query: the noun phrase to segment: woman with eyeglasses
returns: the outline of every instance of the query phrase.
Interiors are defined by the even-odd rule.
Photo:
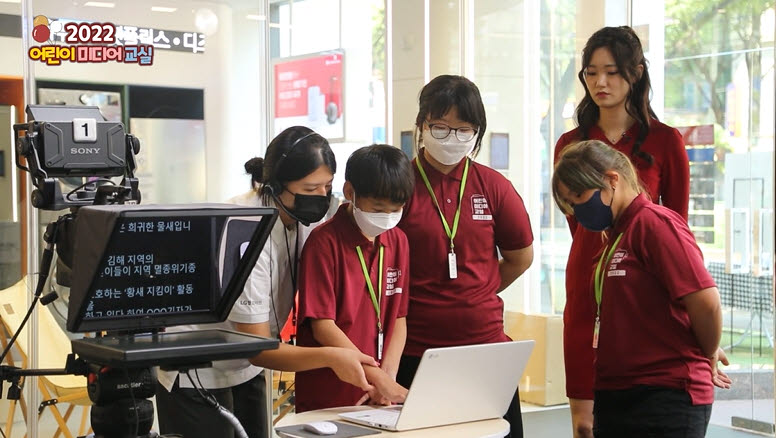
[[[407,234],[410,245],[410,303],[407,318],[407,340],[397,376],[398,383],[409,388],[424,351],[429,348],[508,341],[503,325],[503,302],[498,295],[531,265],[533,258],[533,237],[529,219],[522,200],[510,182],[500,173],[473,161],[480,148],[486,128],[486,116],[479,90],[475,84],[462,76],[444,75],[435,78],[421,90],[416,120],[418,152],[412,164],[416,180],[413,196],[407,201],[399,227]],[[505,418],[510,424],[512,437],[522,437],[522,422],[518,395],[516,387],[515,396]]]
[[[599,140],[624,153],[633,163],[649,198],[675,211],[686,220],[689,200],[689,164],[682,137],[677,130],[658,121],[649,101],[651,87],[649,74],[639,38],[629,26],[602,28],[590,37],[582,53],[582,68],[578,75],[586,93],[576,110],[577,128],[562,135],[556,144],[555,153],[556,160],[567,145],[583,140]],[[595,317],[591,280],[596,259],[604,244],[599,230],[590,230],[580,226],[574,216],[567,216],[573,239],[566,268],[566,306],[564,312],[564,350],[567,396],[569,397],[575,438],[592,438],[593,404],[594,350],[592,346]]]

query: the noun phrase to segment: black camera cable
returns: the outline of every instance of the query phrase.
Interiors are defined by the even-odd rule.
[[[240,438],[248,438],[248,435],[237,417],[226,408],[220,405],[213,395],[209,393],[200,380],[197,370],[195,368],[195,373],[199,387],[197,385],[191,377],[190,371],[186,370],[186,374],[189,380],[202,398],[212,406],[223,417],[234,427],[236,436]]]
[[[38,301],[46,305],[56,300],[57,296],[56,292],[49,293],[41,297],[46,282],[50,273],[53,256],[58,233],[58,228],[60,224],[71,219],[71,214],[61,216],[56,222],[48,223],[44,237],[46,245],[42,255],[35,292],[31,303],[20,325],[0,355],[0,364],[2,364],[21,333],[32,313]]]
[[[131,436],[137,436],[139,428],[139,415],[138,411],[139,409],[137,405],[132,386],[132,382],[127,368],[123,368],[127,381],[127,383],[134,413],[135,420],[134,427],[134,432]]]
[[[71,215],[67,214],[62,216],[55,222],[48,224],[44,237],[46,244],[41,260],[35,292],[33,299],[20,325],[7,344],[5,348],[0,355],[0,364],[2,364],[25,326],[35,308],[38,301],[46,305],[56,300],[57,296],[56,292],[49,293],[41,297],[46,282],[50,273],[54,250],[57,239],[57,230],[61,223],[70,219]],[[7,370],[16,368],[3,366],[3,371],[0,375],[0,378],[5,379]],[[7,438],[3,430],[0,427],[0,432],[3,438]]]
[[[86,182],[80,185],[73,189],[65,196],[66,200],[72,202],[76,202],[70,197],[79,190],[91,184],[99,182],[109,183],[116,186],[115,182],[107,178],[98,178]]]
[[[301,224],[297,221],[296,224],[295,247],[295,252],[292,260],[288,238],[287,228],[284,225],[284,234],[288,260],[289,272],[292,282],[292,328],[293,332],[289,344],[296,345],[296,332],[297,330],[296,309],[297,283],[299,251],[299,237],[301,232],[300,228]],[[292,389],[293,383],[287,388],[284,387],[283,376],[283,371],[280,370],[278,385],[278,390],[279,396]],[[281,334],[282,327],[279,325],[274,303],[274,296],[271,289],[270,294],[272,301],[273,312],[275,316],[276,325],[278,333],[277,334],[278,339],[283,342]],[[278,291],[280,295],[280,280],[279,278]],[[269,274],[272,275],[271,269]],[[272,278],[270,280],[272,285]],[[281,386],[283,388],[281,393]]]

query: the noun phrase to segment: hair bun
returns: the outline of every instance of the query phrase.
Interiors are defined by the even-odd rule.
[[[256,157],[247,161],[244,165],[245,171],[252,176],[252,181],[255,183],[260,183],[262,179],[263,169],[264,163],[264,159],[260,157]]]

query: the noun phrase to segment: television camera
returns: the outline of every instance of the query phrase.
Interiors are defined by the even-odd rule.
[[[36,188],[32,193],[31,202],[34,207],[45,210],[54,210],[98,204],[140,203],[138,182],[133,173],[136,168],[135,156],[140,152],[140,143],[137,137],[124,132],[123,123],[106,121],[96,106],[29,105],[26,110],[29,122],[16,124],[13,128],[16,140],[16,166],[30,173],[32,181]],[[85,177],[89,180],[63,196],[57,178]],[[118,185],[113,183],[109,177],[124,177]],[[28,166],[21,164],[21,157],[26,159]]]
[[[14,125],[17,142],[17,166],[30,173],[35,187],[31,201],[36,208],[51,210],[72,210],[47,226],[40,271],[32,303],[20,326],[0,356],[1,364],[39,300],[45,305],[58,298],[54,292],[42,296],[55,248],[59,257],[58,266],[71,270],[67,330],[74,333],[97,332],[97,336],[73,340],[64,369],[26,370],[8,366],[0,366],[0,379],[11,383],[7,397],[19,399],[21,376],[71,374],[87,376],[89,397],[93,401],[91,420],[96,437],[114,438],[150,437],[154,407],[147,398],[155,394],[156,378],[151,366],[182,371],[209,366],[213,360],[249,358],[263,350],[277,348],[278,341],[225,330],[174,331],[177,325],[224,322],[244,286],[277,218],[277,209],[251,208],[220,204],[139,206],[138,180],[133,175],[140,146],[138,139],[125,132],[122,123],[106,122],[96,107],[32,106],[27,107],[28,122]],[[74,177],[88,179],[64,195],[59,180]],[[114,177],[123,177],[118,185],[110,179]]]

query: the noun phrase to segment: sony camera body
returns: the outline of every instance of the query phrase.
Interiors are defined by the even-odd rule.
[[[36,189],[33,193],[31,201],[34,207],[46,210],[60,210],[66,208],[105,203],[139,203],[140,197],[137,181],[133,174],[136,167],[135,157],[140,148],[139,140],[126,132],[121,122],[106,121],[96,106],[29,105],[27,109],[28,122],[13,125],[16,139],[16,166],[29,172]],[[55,178],[87,177],[91,180],[63,196],[62,190]],[[113,183],[109,177],[125,177],[119,185]],[[26,161],[26,166],[20,161],[23,156]]]

